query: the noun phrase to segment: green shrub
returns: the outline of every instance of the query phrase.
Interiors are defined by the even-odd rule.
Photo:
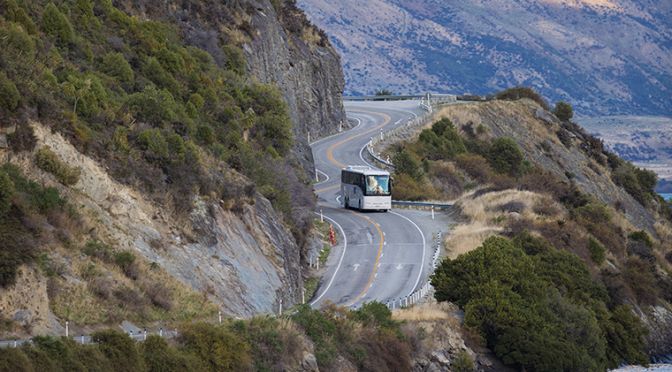
[[[14,195],[15,191],[15,187],[13,182],[9,176],[4,171],[0,170],[0,218],[1,220],[11,207],[12,203],[12,199]]]
[[[451,371],[456,372],[471,372],[476,371],[475,363],[472,357],[465,351],[460,351],[455,358],[451,363]]]
[[[37,166],[43,170],[50,173],[55,176],[58,181],[67,186],[75,185],[79,180],[81,172],[80,168],[70,167],[58,158],[58,157],[49,147],[45,146],[40,148],[36,154],[35,161]]]
[[[19,6],[15,0],[4,0],[0,5],[4,7],[4,15],[7,20],[21,24],[26,31],[31,34],[35,34],[37,32],[37,28],[34,22],[26,12],[23,6]]]
[[[15,348],[7,347],[0,350],[0,370],[4,371],[25,372],[33,372],[34,370],[32,365],[29,359],[21,349]]]
[[[110,365],[113,366],[115,371],[131,372],[144,370],[144,365],[143,360],[138,351],[135,341],[130,338],[127,334],[114,330],[96,331],[92,336],[93,341],[98,343],[98,347],[109,361]]]
[[[20,94],[14,83],[9,79],[7,77],[4,72],[0,72],[0,108],[10,112],[14,111],[18,108],[20,100]]]
[[[117,78],[120,82],[128,84],[132,83],[134,78],[134,73],[132,68],[128,62],[125,58],[122,53],[116,53],[112,52],[105,55],[102,60],[101,65],[101,70],[110,76]]]
[[[110,262],[112,259],[112,251],[110,247],[102,242],[97,240],[89,240],[85,245],[83,249],[83,253],[91,257],[95,257],[105,262]]]
[[[510,138],[497,138],[493,142],[488,154],[488,160],[494,171],[498,173],[511,175],[512,176],[521,176],[525,170],[524,157],[522,152],[515,141]]]
[[[140,351],[144,359],[144,363],[148,372],[175,372],[191,370],[192,371],[203,371],[208,370],[201,360],[191,355],[186,354],[168,344],[165,339],[155,335],[150,335],[144,342],[139,345]]]
[[[223,51],[226,58],[225,67],[229,70],[236,72],[237,74],[244,75],[246,71],[246,60],[242,50],[238,47],[233,45],[227,44],[222,47],[222,51]]]
[[[523,98],[527,98],[532,100],[539,104],[543,109],[549,110],[548,104],[542,96],[531,88],[527,87],[513,87],[500,92],[495,95],[495,98],[499,100],[518,100]]]
[[[32,151],[37,144],[37,140],[34,134],[33,128],[27,123],[18,124],[15,131],[7,136],[8,141],[11,149],[16,152]]]
[[[138,142],[148,158],[152,160],[160,160],[167,159],[169,155],[168,143],[159,129],[148,129],[141,132],[138,137]]]
[[[423,176],[423,172],[421,168],[420,162],[414,154],[407,149],[403,148],[394,155],[393,159],[393,163],[395,166],[395,173],[399,175],[403,174],[408,176],[415,180],[420,180]]]
[[[647,205],[651,200],[655,194],[655,187],[657,183],[657,176],[654,172],[636,167],[629,163],[622,162],[612,173],[612,179],[616,184],[621,186],[632,196],[643,205]]]
[[[143,74],[150,80],[156,84],[159,88],[163,88],[168,90],[174,94],[179,93],[179,85],[173,76],[167,71],[166,71],[157,58],[153,57],[149,57],[145,62],[143,68]]]
[[[216,371],[229,371],[246,370],[250,368],[252,364],[250,353],[250,345],[231,331],[222,326],[213,326],[209,324],[200,323],[186,325],[182,328],[178,341],[185,351],[195,355],[206,364],[209,370]]]
[[[367,327],[379,327],[383,328],[394,329],[397,325],[392,319],[392,313],[386,305],[378,302],[370,302],[363,304],[360,308],[353,312],[353,318]]]
[[[639,231],[633,232],[628,235],[628,239],[636,241],[643,243],[649,248],[653,248],[653,241],[650,236],[646,231],[640,230]]]
[[[450,120],[446,118],[444,118],[434,123],[431,129],[426,129],[422,131],[419,137],[419,141],[422,145],[423,155],[430,159],[441,159],[446,160],[451,159],[457,155],[466,152],[466,148],[462,139]]]
[[[42,27],[45,33],[52,37],[58,43],[63,46],[66,46],[73,43],[75,39],[75,32],[69,20],[53,3],[49,3],[44,9],[42,17]]]
[[[573,110],[572,106],[568,103],[563,101],[556,102],[553,112],[557,118],[564,122],[570,121],[573,117]]]
[[[136,260],[136,256],[132,252],[128,251],[122,251],[114,254],[114,263],[123,271],[125,275],[132,279],[138,279],[138,270]]]
[[[465,309],[465,323],[479,331],[491,349],[508,365],[527,370],[602,370],[607,367],[625,362],[638,362],[643,349],[643,341],[639,336],[627,341],[627,347],[610,343],[609,328],[614,325],[603,321],[610,316],[606,306],[608,299],[605,288],[594,281],[584,263],[575,255],[553,249],[532,249],[534,256],[528,255],[521,247],[504,238],[494,237],[488,239],[478,248],[453,260],[444,260],[431,278],[436,291],[435,297],[440,301],[453,301]],[[641,323],[635,321],[626,325],[636,335],[640,335]],[[516,238],[529,247],[529,238]],[[633,350],[625,357],[622,349]],[[627,359],[617,359],[614,355],[622,356]]]
[[[166,90],[160,90],[152,85],[148,85],[142,92],[134,93],[128,97],[127,104],[136,117],[149,123],[156,125],[166,122],[170,122],[177,119],[177,105],[171,93]]]
[[[605,259],[605,249],[603,245],[598,241],[594,238],[590,237],[588,241],[588,248],[592,261],[598,265],[603,263]]]
[[[26,63],[30,63],[34,61],[36,52],[35,40],[26,32],[25,28],[18,24],[10,22],[4,25],[0,24],[0,44],[3,52],[0,56],[0,60],[5,61],[4,71],[10,70],[15,71],[25,71]]]

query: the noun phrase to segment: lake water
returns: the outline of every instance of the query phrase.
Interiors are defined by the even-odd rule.
[[[670,201],[668,200],[672,200],[672,193],[660,193],[660,194],[664,199]]]

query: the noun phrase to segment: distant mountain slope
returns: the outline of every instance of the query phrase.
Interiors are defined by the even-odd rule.
[[[672,88],[672,2],[647,0],[468,0],[462,1],[418,0],[413,2],[398,0],[353,1],[299,0],[299,5],[305,9],[312,21],[327,31],[343,58],[347,82],[346,94],[370,93],[379,88],[387,88],[397,92],[418,92],[423,91],[487,93],[515,85],[533,86],[553,101],[561,99],[570,100],[582,114],[668,114],[672,112],[672,102],[669,98]]]

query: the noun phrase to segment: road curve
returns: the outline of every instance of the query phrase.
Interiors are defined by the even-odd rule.
[[[435,233],[448,227],[451,221],[447,215],[437,213],[433,221],[429,212],[408,210],[393,210],[387,213],[375,212],[365,213],[342,209],[340,202],[340,169],[349,165],[370,165],[360,151],[372,137],[405,123],[423,113],[418,101],[392,101],[388,102],[346,102],[347,115],[357,124],[353,129],[313,142],[312,147],[319,180],[315,185],[319,207],[338,233],[345,236],[333,250],[328,260],[326,272],[311,303],[315,308],[330,303],[356,308],[367,302],[376,301],[385,302],[406,296],[423,285],[431,270],[432,238]]]

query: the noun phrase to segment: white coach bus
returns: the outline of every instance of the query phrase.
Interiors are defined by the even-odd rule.
[[[387,211],[391,209],[391,194],[392,188],[389,172],[382,170],[376,170],[366,166],[349,166],[341,171],[341,194],[345,208],[356,208],[360,210],[378,210]]]

